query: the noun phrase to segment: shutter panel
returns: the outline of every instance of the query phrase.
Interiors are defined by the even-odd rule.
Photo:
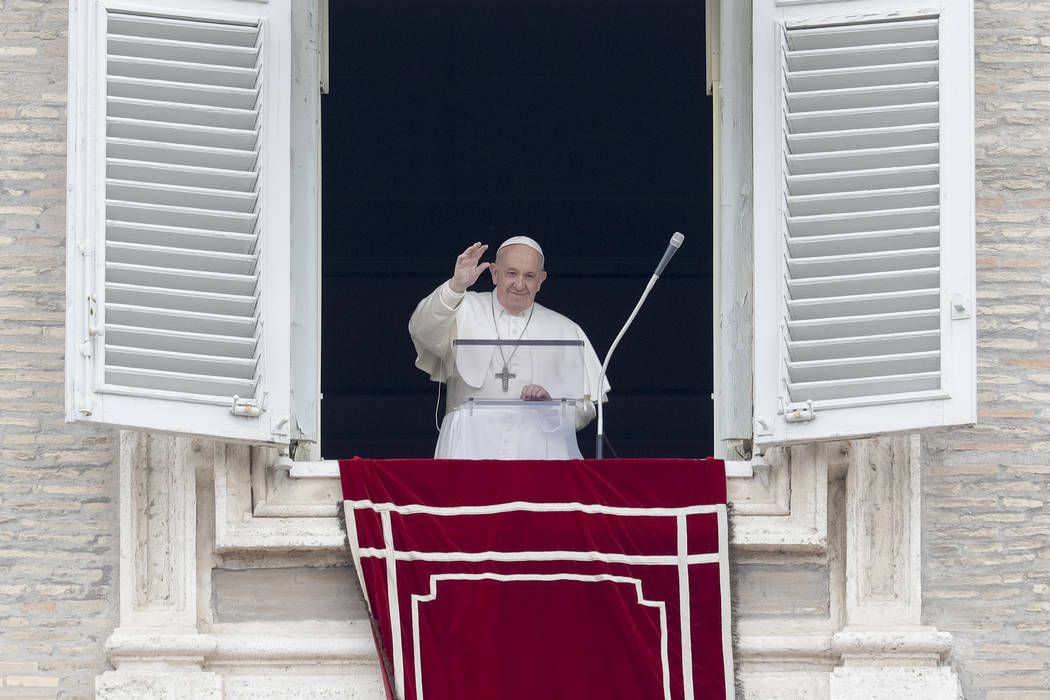
[[[755,438],[760,443],[829,439],[971,422],[975,419],[972,50],[972,19],[964,4],[917,12],[891,3],[865,3],[861,14],[849,3],[766,2],[755,9],[755,210],[756,299]]]
[[[70,235],[67,343],[67,417],[123,426],[265,442],[287,442],[289,382],[289,137],[290,28],[288,0],[255,3],[199,0],[167,8],[161,3],[122,5],[119,10],[86,0],[71,7]]]

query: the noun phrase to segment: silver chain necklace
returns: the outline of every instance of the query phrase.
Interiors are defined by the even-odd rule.
[[[509,357],[506,357],[502,349],[501,340],[495,313],[495,299],[496,293],[494,290],[490,297],[490,306],[495,330],[497,337],[497,347],[503,361],[502,371],[493,376],[502,381],[502,392],[509,392],[509,380],[516,377],[517,375],[509,372],[509,364],[520,347],[520,345],[516,345]],[[535,303],[533,303],[527,320],[517,340],[521,340],[531,321],[535,308]]]

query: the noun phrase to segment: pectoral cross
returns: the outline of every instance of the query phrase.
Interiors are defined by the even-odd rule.
[[[502,380],[502,390],[505,392],[509,391],[509,379],[516,377],[516,374],[510,373],[506,364],[505,364],[500,373],[496,373],[494,377]]]

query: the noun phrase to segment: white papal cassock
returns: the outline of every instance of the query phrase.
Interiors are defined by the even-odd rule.
[[[535,408],[507,407],[468,412],[462,408],[469,399],[518,399],[525,384],[540,384],[557,397],[551,383],[559,382],[560,368],[553,365],[558,357],[526,346],[504,345],[502,349],[492,346],[454,347],[455,339],[497,340],[513,340],[566,340],[583,342],[582,396],[606,400],[608,381],[598,390],[601,365],[583,329],[566,317],[537,303],[517,315],[504,309],[491,292],[456,294],[445,282],[418,304],[409,321],[409,330],[417,353],[416,366],[429,374],[432,380],[447,383],[446,411],[435,452],[435,458],[484,459],[569,459],[581,457],[574,440],[567,441],[558,432],[563,409],[556,404],[538,403]],[[576,430],[586,426],[595,416],[594,402],[585,400],[568,407],[574,414]],[[497,374],[503,370],[505,360],[511,375],[506,392]]]

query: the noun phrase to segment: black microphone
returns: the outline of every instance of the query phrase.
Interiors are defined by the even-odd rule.
[[[663,271],[684,240],[684,235],[679,232],[675,232],[671,238],[668,246],[654,273],[657,276],[661,275]]]

